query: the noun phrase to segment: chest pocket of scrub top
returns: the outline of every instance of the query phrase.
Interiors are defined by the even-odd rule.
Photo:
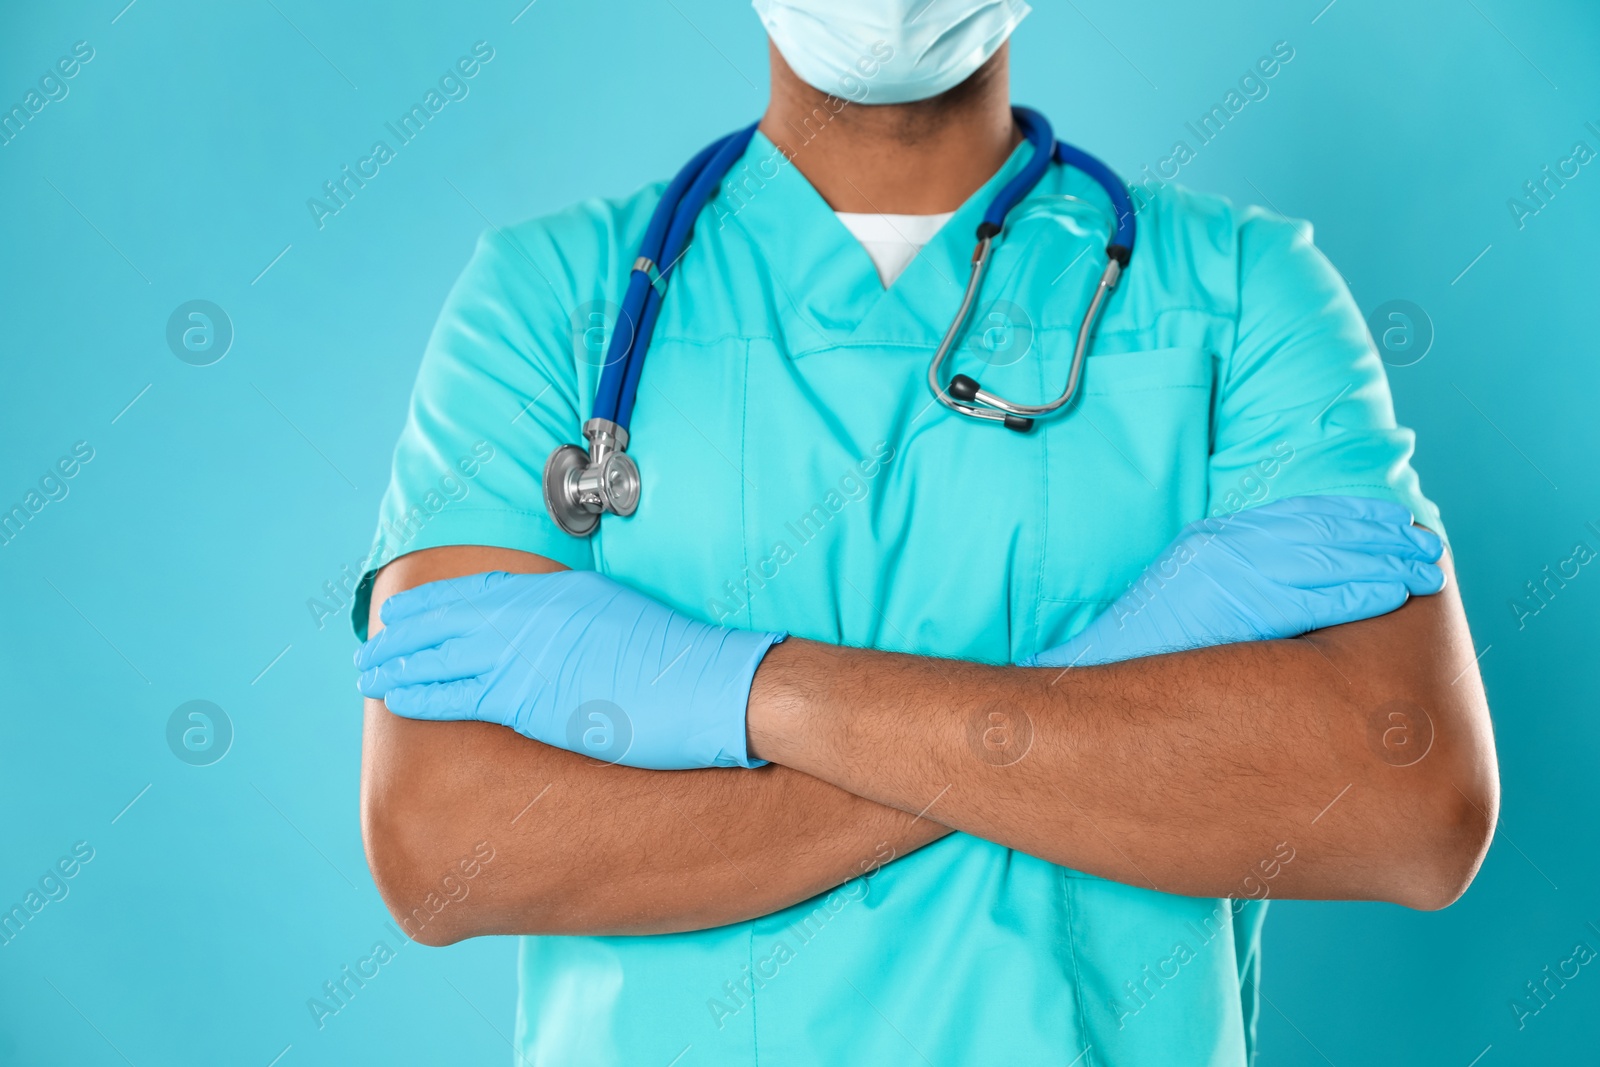
[[[1068,639],[1109,605],[1185,524],[1205,514],[1215,362],[1201,347],[1093,354],[1086,363],[1083,397],[1067,415],[1046,425],[1046,531],[1039,611],[1042,648]],[[1243,1066],[1247,1055],[1239,998],[1239,974],[1230,901],[1173,896],[1061,869],[1068,932],[1077,966],[1078,993],[1090,1061],[1096,1065],[1172,1063]]]
[[[1045,528],[1037,632],[1040,652],[1064,642],[1106,608],[1186,523],[1202,516],[1206,505],[1214,360],[1203,348],[1185,347],[1115,353],[1092,353],[1086,360],[1081,396],[1065,415],[1040,422],[1045,454]],[[1048,343],[1051,381],[1063,380],[1072,337],[1053,331]]]
[[[744,554],[740,507],[747,479],[741,463],[744,434],[746,341],[730,338],[700,343],[665,335],[653,341],[632,417],[629,454],[635,458],[641,474],[641,500],[633,516],[606,515],[596,536],[601,571],[700,619],[748,626],[717,611],[725,586],[739,581]]]

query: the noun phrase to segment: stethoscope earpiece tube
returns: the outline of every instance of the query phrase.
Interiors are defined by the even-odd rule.
[[[998,191],[978,226],[970,276],[959,307],[930,364],[927,382],[941,403],[965,416],[997,422],[1016,432],[1028,432],[1038,418],[1062,408],[1076,396],[1084,359],[1105,305],[1131,258],[1136,226],[1130,197],[1115,174],[1098,159],[1055,139],[1047,120],[1031,109],[1015,107],[1012,114],[1033,150],[1026,164]],[[986,275],[995,241],[1002,235],[1007,215],[1041,180],[1053,159],[1078,168],[1097,182],[1111,200],[1117,218],[1103,273],[1079,327],[1067,384],[1061,395],[1045,405],[1020,405],[984,390],[978,381],[964,374],[955,374],[947,388],[940,383],[940,370],[964,335]],[[637,466],[627,454],[631,418],[644,361],[671,275],[690,244],[695,221],[733,164],[744,154],[758,126],[754,124],[713,142],[691,159],[669,183],[652,214],[632,269],[595,394],[593,416],[582,428],[589,448],[568,444],[553,450],[544,469],[543,488],[548,513],[561,529],[574,536],[591,535],[605,512],[627,516],[637,508],[642,487]]]
[[[661,286],[653,286],[646,300],[619,396],[615,421],[625,428],[629,425],[646,352],[658,317],[667,282],[689,244],[696,220],[736,160],[743,156],[759,124],[753,124],[722,139],[675,206],[657,261]]]
[[[1115,174],[1097,159],[1072,146],[1054,140],[1048,121],[1031,109],[1015,107],[1014,118],[1035,151],[1026,166],[999,191],[979,226],[968,285],[957,313],[929,365],[928,382],[937,399],[947,407],[969,417],[998,422],[1015,431],[1028,432],[1036,419],[1065,407],[1076,396],[1085,359],[1105,305],[1132,257],[1136,226],[1130,197]],[[1084,172],[1098,183],[1111,201],[1116,215],[1116,229],[1106,249],[1107,262],[1078,330],[1067,383],[1056,399],[1041,405],[1019,404],[984,390],[979,382],[965,374],[955,374],[948,387],[941,385],[941,368],[963,337],[989,263],[994,241],[1002,234],[1006,214],[1035,187],[1053,158]]]
[[[724,137],[701,150],[675,176],[664,191],[653,212],[629,277],[617,323],[612,332],[594,402],[594,417],[615,421],[629,367],[636,352],[642,355],[647,345],[641,345],[641,329],[651,292],[659,290],[648,268],[641,269],[643,264],[659,265],[672,222],[689,188],[704,170],[707,164],[728,138]],[[625,331],[619,328],[624,322],[633,327]]]
[[[547,511],[561,529],[574,536],[589,536],[605,512],[629,516],[637,509],[642,486],[638,468],[626,452],[631,414],[642,366],[671,271],[687,245],[694,220],[735,159],[743,153],[756,127],[752,126],[718,140],[698,153],[670,182],[652,214],[633,267],[596,391],[593,417],[582,427],[589,449],[570,444],[557,447],[546,460],[542,484]]]

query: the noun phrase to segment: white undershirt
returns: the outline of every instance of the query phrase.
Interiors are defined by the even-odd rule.
[[[914,215],[835,212],[838,218],[862,245],[872,260],[884,287],[889,288],[921,250],[951,217],[953,212],[931,215]]]

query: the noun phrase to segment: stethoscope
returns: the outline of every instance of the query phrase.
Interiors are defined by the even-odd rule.
[[[1124,185],[1102,161],[1066,143],[1055,141],[1049,122],[1030,108],[1014,107],[1014,118],[1034,150],[1027,164],[995,196],[978,227],[969,280],[960,305],[929,366],[928,383],[936,398],[950,409],[973,418],[996,421],[1019,433],[1030,430],[1035,420],[1065,407],[1077,393],[1083,365],[1099,318],[1131,256],[1135,238],[1134,210]],[[1110,199],[1116,214],[1115,230],[1106,249],[1107,262],[1079,327],[1067,382],[1058,398],[1041,405],[1020,404],[984,390],[976,380],[964,374],[954,374],[947,387],[940,384],[940,370],[965,332],[987,271],[996,238],[1001,234],[1008,214],[1040,181],[1053,159],[1077,168],[1093,179]],[[759,124],[753,124],[712,143],[690,160],[669,184],[653,212],[631,272],[596,394],[592,416],[582,427],[590,446],[562,445],[551,453],[544,468],[543,489],[548,512],[562,529],[573,536],[589,536],[604,513],[631,516],[640,502],[640,478],[637,466],[627,454],[629,426],[646,353],[672,271],[689,245],[695,220],[735,162],[742,157]]]

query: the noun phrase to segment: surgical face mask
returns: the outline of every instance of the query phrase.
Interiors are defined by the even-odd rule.
[[[1021,0],[751,0],[774,44],[797,76],[818,90],[860,103],[887,104],[911,102],[936,96],[968,78],[999,49],[1031,8]]]

